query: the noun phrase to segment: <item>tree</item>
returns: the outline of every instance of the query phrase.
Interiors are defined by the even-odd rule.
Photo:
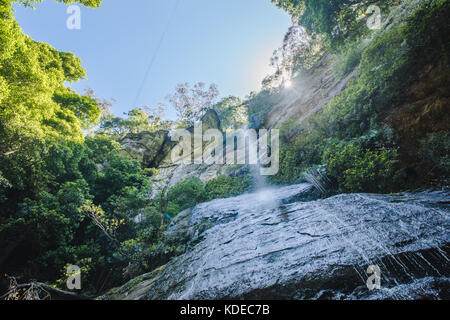
[[[177,185],[170,188],[167,194],[167,199],[169,203],[176,204],[180,212],[181,211],[193,207],[198,204],[206,200],[206,195],[203,182],[197,177],[186,179],[186,180]]]
[[[245,125],[248,121],[248,112],[247,107],[241,99],[233,96],[230,96],[223,99],[211,108],[216,111],[221,121],[221,125],[223,129],[235,130],[240,128]]]
[[[79,3],[87,7],[98,8],[101,4],[103,0],[56,0],[57,2],[61,2],[65,4]],[[17,0],[26,6],[32,6],[34,2],[35,3],[39,3],[43,1],[44,0]]]
[[[366,16],[368,7],[374,4],[379,5],[383,10],[397,0],[340,0],[336,1],[322,0],[273,0],[271,1],[291,15],[301,26],[305,27],[310,35],[317,34],[323,35],[331,48],[337,48],[347,39],[357,39],[368,33],[368,29],[365,23],[367,18]]]
[[[12,6],[12,0],[0,2],[0,13],[1,17],[0,30],[0,154],[5,154],[18,150],[22,152],[31,151],[30,156],[36,148],[28,148],[26,144],[37,146],[47,139],[55,142],[59,140],[70,141],[83,141],[83,129],[93,126],[98,122],[100,115],[100,110],[96,101],[87,96],[80,95],[66,87],[64,83],[77,81],[85,76],[86,72],[81,66],[81,60],[71,53],[58,51],[44,43],[34,41],[22,32],[14,18]],[[83,3],[95,6],[99,1],[86,1]],[[20,1],[28,6],[35,1]]]
[[[282,46],[276,50],[275,50],[271,59],[271,65],[275,70],[274,74],[267,77],[263,80],[263,87],[267,89],[279,88],[281,86],[287,81],[295,77],[297,72],[301,70],[309,70],[320,57],[321,49],[319,38],[310,36],[304,27],[300,26],[295,21],[284,37]]]
[[[147,111],[140,108],[136,108],[130,111],[126,115],[129,117],[125,118],[116,117],[111,114],[104,114],[101,120],[100,131],[112,137],[117,140],[120,140],[130,133],[136,134],[144,131],[153,132],[160,130],[169,130],[172,125],[172,121],[163,120],[163,112],[162,107],[156,109],[149,107],[144,107]]]
[[[80,265],[87,280],[86,291],[95,292],[100,288],[107,275],[104,271],[123,267],[121,260],[115,257],[117,246],[110,241],[111,234],[120,241],[134,237],[136,232],[131,217],[145,205],[151,182],[138,162],[118,155],[119,145],[104,135],[85,137],[83,130],[93,128],[98,122],[103,109],[90,90],[82,96],[64,85],[85,77],[86,72],[81,66],[81,60],[71,53],[61,52],[44,43],[35,41],[23,33],[13,17],[12,0],[0,1],[0,203],[1,207],[0,224],[0,273],[9,272],[20,275],[25,279],[36,278],[53,283],[60,277],[65,277],[64,270],[67,263]],[[130,128],[139,128],[147,116],[136,110],[130,113]],[[91,7],[99,7],[101,0],[67,1],[66,4],[78,2]],[[28,6],[39,1],[18,1]],[[96,221],[92,220],[85,212],[95,213]],[[129,206],[126,211],[122,210],[122,202]],[[113,275],[113,283],[121,278]]]
[[[219,94],[216,84],[212,84],[207,88],[203,82],[198,82],[193,87],[188,83],[182,83],[177,85],[174,93],[166,97],[177,112],[179,119],[180,120],[190,124],[198,120],[202,117],[206,110],[210,109],[214,104],[215,101]]]
[[[0,203],[2,207],[2,214],[0,218],[0,268],[2,273],[29,275],[34,279],[56,283],[67,263],[80,265],[89,284],[84,290],[94,292],[98,289],[97,279],[104,280],[104,271],[113,268],[123,269],[125,262],[115,259],[114,255],[118,249],[117,243],[135,237],[136,230],[132,219],[142,210],[148,207],[148,196],[151,186],[149,178],[138,162],[119,155],[119,145],[104,135],[87,137],[85,143],[68,142],[45,146],[47,150],[39,155],[40,160],[31,165],[21,162],[16,165],[24,170],[12,168],[21,175],[6,181],[0,175]],[[112,279],[112,283],[119,283],[121,279],[120,274]]]

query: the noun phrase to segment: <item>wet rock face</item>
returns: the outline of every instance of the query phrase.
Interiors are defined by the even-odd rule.
[[[439,192],[391,196],[364,194],[339,195],[331,198],[307,202],[298,202],[299,194],[311,190],[309,185],[303,184],[201,204],[173,222],[192,229],[192,242],[196,244],[191,250],[171,261],[164,270],[145,285],[138,285],[138,295],[132,287],[124,294],[114,298],[153,299],[390,299],[428,299],[449,298],[450,271],[448,258],[450,237],[448,231],[450,227],[448,193]],[[370,291],[366,285],[370,275],[366,273],[370,265],[377,265],[381,272],[381,289]],[[176,232],[178,226],[174,225],[168,231]]]

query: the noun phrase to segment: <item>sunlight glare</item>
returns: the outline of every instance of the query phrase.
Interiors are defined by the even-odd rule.
[[[292,81],[291,80],[287,80],[284,84],[285,89],[286,88],[288,88],[292,87]]]

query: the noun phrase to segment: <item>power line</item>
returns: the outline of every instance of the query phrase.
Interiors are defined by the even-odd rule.
[[[165,29],[160,38],[154,53],[147,68],[145,73],[144,78],[139,88],[133,104],[134,107],[137,107],[137,104],[140,97],[144,88],[146,82],[157,56],[162,45],[168,30],[175,16],[177,10],[179,6],[181,0],[176,0],[174,7],[167,23]]]

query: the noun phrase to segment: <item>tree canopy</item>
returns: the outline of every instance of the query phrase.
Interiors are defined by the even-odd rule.
[[[370,5],[377,5],[382,9],[397,1],[395,0],[338,0],[334,1],[324,0],[270,0],[276,5],[290,14],[297,23],[304,27],[311,34],[321,34],[333,48],[337,48],[346,39],[357,39],[364,35],[368,32],[366,21],[367,10]]]
[[[58,51],[49,45],[44,43],[35,41],[23,33],[13,16],[12,1],[3,1],[0,5],[0,14],[2,18],[0,24],[0,129],[1,136],[0,154],[4,154],[10,151],[20,149],[24,141],[28,139],[39,140],[64,140],[83,141],[83,129],[96,125],[100,117],[101,111],[95,100],[88,96],[82,96],[64,86],[66,82],[74,82],[85,77],[86,73],[81,66],[81,60],[72,53]]]
[[[167,98],[176,111],[180,121],[186,122],[187,124],[191,124],[195,121],[199,120],[204,114],[206,110],[211,108],[214,104],[219,94],[216,84],[211,84],[208,88],[204,82],[198,82],[192,86],[188,83],[181,83],[177,85],[173,94],[169,94]]]

